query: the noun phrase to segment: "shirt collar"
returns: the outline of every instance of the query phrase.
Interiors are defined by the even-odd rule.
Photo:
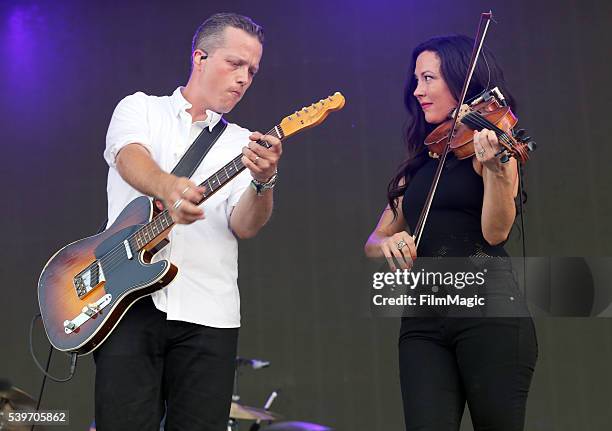
[[[179,86],[173,93],[171,97],[171,101],[176,114],[176,115],[180,115],[180,112],[186,112],[186,110],[191,108],[192,104],[185,99],[181,91],[184,87]],[[218,124],[222,117],[222,115],[213,111],[207,109],[206,112],[207,116],[205,120],[196,122],[204,127],[208,127],[209,131],[211,131]]]

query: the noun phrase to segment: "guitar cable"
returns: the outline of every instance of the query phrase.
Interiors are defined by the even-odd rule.
[[[29,345],[30,353],[34,362],[38,368],[44,375],[42,385],[44,388],[45,380],[47,377],[56,382],[60,383],[67,382],[72,379],[75,373],[77,364],[78,354],[76,353],[71,353],[71,361],[70,365],[69,374],[67,377],[63,378],[56,377],[47,372],[49,368],[53,350],[53,346],[50,346],[50,349],[46,364],[44,368],[42,366],[35,356],[33,345],[33,331],[34,325],[37,319],[41,318],[41,314],[37,313],[33,318],[30,325],[29,340]],[[41,390],[42,393],[42,387]]]
[[[59,378],[52,375],[48,372],[50,365],[54,348],[53,346],[50,346],[48,357],[44,369],[37,359],[34,352],[33,343],[33,333],[34,325],[37,319],[41,318],[41,314],[37,313],[32,319],[30,324],[29,339],[29,348],[31,356],[35,364],[43,374],[43,377],[37,400],[36,411],[39,411],[47,378],[60,383],[67,382],[72,379],[75,373],[77,364],[78,354],[76,353],[71,353],[71,362],[68,376],[64,378]],[[35,424],[32,424],[30,431],[34,431]]]
[[[71,362],[68,376],[64,378],[58,378],[48,373],[53,350],[53,346],[50,346],[49,354],[45,368],[44,369],[35,356],[33,345],[33,331],[36,320],[42,317],[40,312],[33,316],[30,326],[29,337],[29,348],[31,356],[35,364],[44,376],[41,386],[41,390],[39,398],[39,404],[47,377],[56,382],[61,383],[67,382],[72,379],[75,373],[77,364],[78,354],[76,353],[71,353]],[[97,233],[104,231],[107,223],[107,219],[99,226]]]

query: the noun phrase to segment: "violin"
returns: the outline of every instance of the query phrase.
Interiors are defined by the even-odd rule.
[[[500,150],[496,155],[502,162],[506,163],[513,157],[520,161],[518,165],[519,173],[523,163],[528,159],[529,153],[535,149],[536,145],[522,130],[513,131],[518,119],[505,104],[503,94],[496,88],[484,93],[469,105],[464,105],[467,92],[493,14],[490,12],[481,14],[470,61],[459,99],[458,103],[459,109],[454,109],[450,120],[438,126],[426,139],[430,156],[439,159],[430,189],[413,234],[415,244],[418,248],[448,154],[451,150],[460,159],[465,159],[474,155],[473,130],[491,129],[495,132],[501,146]],[[519,188],[522,187],[519,180]]]
[[[514,130],[518,120],[511,110],[505,103],[505,99],[497,87],[495,88],[484,93],[470,104],[465,104],[460,107],[458,113],[452,111],[451,118],[438,126],[426,137],[425,144],[428,148],[430,157],[439,158],[447,144],[456,157],[461,160],[474,156],[473,130],[489,129],[495,131],[502,149],[496,155],[502,163],[507,163],[512,156],[523,164],[529,159],[529,152],[536,150],[536,142],[526,135],[524,129]],[[452,138],[448,139],[455,115],[457,115],[457,123]]]

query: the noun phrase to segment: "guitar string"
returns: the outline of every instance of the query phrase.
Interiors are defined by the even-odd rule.
[[[136,254],[162,232],[174,224],[171,220],[166,220],[169,214],[168,209],[163,209],[155,218],[139,227],[139,228],[103,256],[98,259],[102,267],[103,272],[111,272],[117,267],[117,263],[123,261],[127,256],[124,243],[127,240],[133,254]],[[223,186],[244,169],[244,167],[239,165],[234,174],[226,178],[225,174],[218,171],[199,185],[207,184],[209,186],[205,198],[201,203],[211,195],[213,191],[217,190]],[[214,177],[219,178],[218,186],[211,187],[212,184],[211,179]],[[222,169],[235,170],[227,163]],[[137,237],[140,237],[144,244],[140,247]],[[163,229],[165,223],[169,225]],[[233,158],[231,165],[235,160]]]
[[[133,245],[133,240],[137,235],[141,235],[148,230],[155,235],[141,247],[138,247],[131,253],[136,254],[143,248],[160,234],[164,229],[160,231],[156,234],[151,226],[155,226],[157,222],[162,216],[166,219],[169,211],[165,209],[152,220],[145,224],[100,258],[93,262],[88,266],[99,275],[99,267],[94,263],[100,262],[103,273],[110,273],[119,266],[127,256],[124,243],[127,239],[129,247]],[[238,159],[239,166],[233,175],[222,180],[217,188],[211,191],[217,190],[225,185],[231,179],[236,176],[246,168],[241,162],[242,154],[240,154],[199,185],[210,184],[211,177],[219,178],[218,175],[223,170],[222,176],[227,176],[225,171],[228,166],[236,164]],[[272,132],[279,139],[283,139],[287,136],[279,123],[264,135],[272,135]],[[261,140],[256,142],[260,145],[269,147],[270,145]],[[212,193],[211,193],[198,203],[198,205],[202,204]],[[174,225],[173,220],[166,229]],[[299,116],[299,111],[296,111],[295,115]],[[282,138],[277,131],[281,131]],[[236,170],[236,165],[231,168]]]
[[[165,229],[159,230],[163,226],[169,210],[165,209],[152,220],[141,227],[104,255],[97,260],[102,266],[103,273],[109,273],[118,267],[117,263],[123,261],[127,256],[124,243],[127,240],[131,248],[137,246],[134,250],[131,250],[133,254],[137,254],[144,247],[165,230],[174,225],[173,221]],[[240,159],[242,158],[242,154],[237,156],[200,184],[200,186],[207,184],[209,192],[214,192],[222,187],[246,168]],[[138,241],[135,245],[133,240],[138,235],[148,235],[153,235],[142,247],[138,247]],[[265,134],[272,135],[280,139],[282,139],[275,130],[282,130],[279,124]],[[99,268],[94,262],[88,266],[99,275]],[[198,205],[202,204],[212,193],[206,193]],[[217,178],[217,186],[210,187],[212,178]],[[256,142],[263,146],[270,145],[261,140]],[[160,227],[157,227],[157,221],[163,218],[163,219]],[[229,175],[227,173],[228,169],[235,172]],[[154,229],[159,229],[156,234]]]
[[[112,272],[127,256],[124,243],[127,240],[133,254],[137,254],[162,232],[174,225],[174,221],[168,219],[169,213],[168,209],[165,209],[153,219],[143,225],[102,257],[98,259],[104,272]],[[206,199],[245,169],[244,164],[238,160],[242,157],[241,154],[225,165],[214,174],[200,184],[200,186],[207,185],[207,192],[203,199],[199,204],[203,203]],[[228,176],[224,171],[236,171]],[[138,246],[142,241],[144,241],[144,245]],[[235,164],[239,165],[237,167],[231,166]],[[141,241],[138,241],[137,237],[140,237]],[[167,227],[163,228],[166,223]]]

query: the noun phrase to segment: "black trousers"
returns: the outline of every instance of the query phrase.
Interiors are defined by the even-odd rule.
[[[537,357],[537,343],[532,319],[527,317],[457,318],[428,318],[403,318],[399,345],[400,378],[406,427],[406,431],[458,431],[466,400],[468,405],[475,431],[523,431],[527,397]]]
[[[225,329],[213,328],[185,322],[166,320],[166,314],[156,309],[150,297],[144,297],[132,306],[107,340],[94,353],[96,368],[95,399],[95,416],[97,431],[158,431],[165,413],[165,431],[226,431],[229,413],[234,375],[238,333],[238,328]]]

